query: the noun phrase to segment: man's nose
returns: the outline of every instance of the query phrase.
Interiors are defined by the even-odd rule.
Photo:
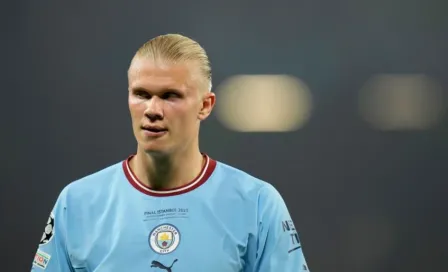
[[[156,96],[152,96],[146,103],[147,105],[144,115],[147,117],[152,121],[161,120],[163,119],[163,100]]]

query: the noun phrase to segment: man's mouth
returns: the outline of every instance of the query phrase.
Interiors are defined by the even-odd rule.
[[[142,129],[150,133],[157,134],[162,134],[162,133],[167,131],[167,129],[163,127],[159,126],[143,126]]]

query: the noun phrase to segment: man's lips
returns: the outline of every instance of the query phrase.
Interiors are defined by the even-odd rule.
[[[142,129],[152,132],[160,132],[167,131],[167,129],[161,126],[157,126],[145,125],[146,126],[142,126]]]
[[[167,131],[167,129],[161,126],[158,126],[146,125],[141,127],[146,135],[150,137],[159,137],[164,135]]]

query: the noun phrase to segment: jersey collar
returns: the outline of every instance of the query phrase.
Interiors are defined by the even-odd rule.
[[[206,182],[213,172],[216,166],[216,161],[210,158],[208,155],[204,154],[206,161],[199,174],[195,179],[188,183],[182,186],[175,188],[167,190],[154,190],[142,183],[135,175],[130,167],[129,162],[134,155],[130,156],[128,159],[124,160],[122,164],[125,175],[132,186],[139,191],[143,193],[151,196],[162,197],[178,195],[186,193],[191,191],[197,188]]]

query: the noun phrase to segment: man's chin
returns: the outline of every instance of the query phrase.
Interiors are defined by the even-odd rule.
[[[139,148],[147,154],[153,156],[162,156],[162,157],[170,154],[171,153],[169,148],[165,145],[157,144],[150,144],[141,146]]]
[[[151,156],[152,157],[165,157],[169,155],[170,153],[166,150],[160,150],[150,149],[146,149],[145,152],[146,154]]]

